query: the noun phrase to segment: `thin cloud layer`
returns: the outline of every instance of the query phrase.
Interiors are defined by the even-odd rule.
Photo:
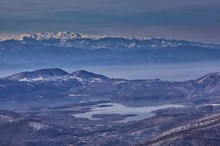
[[[102,33],[114,35],[121,35],[150,36],[165,37],[177,39],[184,39],[209,42],[220,42],[220,30],[219,32],[220,20],[219,14],[220,12],[220,0],[214,0],[210,1],[204,0],[186,0],[184,1],[168,0],[108,0],[40,0],[36,1],[24,0],[0,0],[0,34],[27,32],[50,31],[72,31],[80,33],[94,33],[98,34]]]

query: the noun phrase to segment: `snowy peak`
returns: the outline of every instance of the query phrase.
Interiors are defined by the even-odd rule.
[[[104,79],[105,80],[109,78],[102,75],[96,74],[95,74],[91,72],[88,72],[84,70],[78,70],[80,71],[76,71],[71,74],[73,76],[79,78],[89,79],[90,78],[97,78]]]
[[[31,72],[33,73],[33,75],[48,76],[59,76],[70,75],[68,73],[58,68],[55,68],[51,69],[42,69]]]
[[[52,68],[54,69],[43,69],[37,70],[30,72],[23,72],[7,77],[7,79],[14,80],[23,81],[27,81],[31,80],[35,81],[51,78],[57,78],[65,76],[66,76],[70,75],[66,72],[62,70],[57,68]]]

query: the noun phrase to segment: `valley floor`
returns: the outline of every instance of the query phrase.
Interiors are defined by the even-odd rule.
[[[220,142],[220,98],[196,98],[194,99],[187,99],[172,101],[173,104],[181,104],[185,107],[176,107],[156,110],[152,112],[156,115],[137,121],[121,122],[124,118],[135,116],[135,114],[109,114],[109,113],[93,115],[93,119],[76,117],[75,115],[90,112],[94,106],[99,106],[99,108],[105,108],[109,106],[109,101],[94,101],[72,104],[67,104],[52,106],[40,106],[33,108],[27,108],[21,111],[17,110],[0,110],[0,144],[6,146],[51,146],[81,145],[98,146],[110,146],[114,145],[118,146],[131,145],[147,145],[158,146],[160,145],[167,146],[171,145],[188,146],[218,146]],[[156,101],[147,101],[151,104]],[[131,106],[139,106],[137,105],[128,105]]]

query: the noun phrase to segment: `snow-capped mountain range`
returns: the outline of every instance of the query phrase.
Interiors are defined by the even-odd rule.
[[[65,32],[59,32],[55,33],[51,32],[35,33],[26,33],[20,34],[9,36],[0,37],[1,42],[2,41],[9,40],[24,40],[25,38],[29,38],[34,39],[39,41],[40,40],[60,39],[65,39],[67,40],[81,38],[85,38],[96,39],[105,38],[108,36],[100,35],[87,35],[79,34],[71,32],[67,32],[63,31]]]
[[[97,46],[93,46],[89,44],[91,48],[105,48],[110,47],[107,45],[111,45],[106,41],[109,39],[119,40],[121,45],[122,46],[130,48],[140,48],[144,45],[154,48],[169,47],[187,46],[188,45],[196,47],[209,47],[214,48],[218,45],[212,44],[205,44],[197,42],[181,41],[173,40],[169,40],[161,38],[157,38],[137,37],[124,37],[116,36],[96,35],[90,35],[80,34],[69,32],[67,32],[63,31],[65,32],[52,33],[54,32],[36,33],[26,33],[15,35],[10,36],[0,37],[0,41],[6,41],[11,40],[20,41],[24,43],[24,44],[31,40],[40,41],[59,41],[58,46],[63,47],[80,47],[80,44],[82,49],[84,45],[88,44],[87,39],[95,41],[102,41],[104,42],[99,42]],[[78,41],[78,43],[71,42],[71,41]],[[46,46],[50,44],[45,45]]]
[[[220,45],[214,44],[206,44],[195,42],[171,40],[160,38],[148,38],[142,37],[138,38],[134,37],[113,37],[101,35],[86,35],[67,32],[60,32],[56,33],[44,33],[22,34],[6,37],[0,37],[0,67],[4,68],[27,67],[47,68],[58,67],[71,66],[75,65],[79,66],[94,65],[96,66],[101,65],[122,65],[158,63],[187,62],[210,61],[216,61],[220,60]]]

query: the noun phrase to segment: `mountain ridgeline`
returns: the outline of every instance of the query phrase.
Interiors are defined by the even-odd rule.
[[[23,72],[7,77],[0,79],[0,99],[8,98],[17,99],[28,97],[57,97],[83,96],[94,97],[100,97],[107,98],[113,100],[121,100],[158,99],[175,99],[199,97],[216,97],[220,96],[220,73],[211,73],[197,79],[181,82],[176,82],[162,81],[158,79],[142,80],[135,80],[115,79],[109,78],[105,76],[89,72],[82,70],[76,71],[72,73],[68,73],[60,69],[56,68],[50,69],[43,69],[30,72]]]
[[[159,38],[151,38],[153,39],[146,38],[124,37],[113,37],[93,35],[82,35],[69,32],[61,32],[57,33],[44,33],[24,34],[8,37],[0,37],[0,66],[3,68],[28,67],[57,67],[89,65],[121,65],[140,64],[159,63],[182,62],[188,62],[220,60],[220,45],[212,44],[205,44],[194,42],[170,40]]]

